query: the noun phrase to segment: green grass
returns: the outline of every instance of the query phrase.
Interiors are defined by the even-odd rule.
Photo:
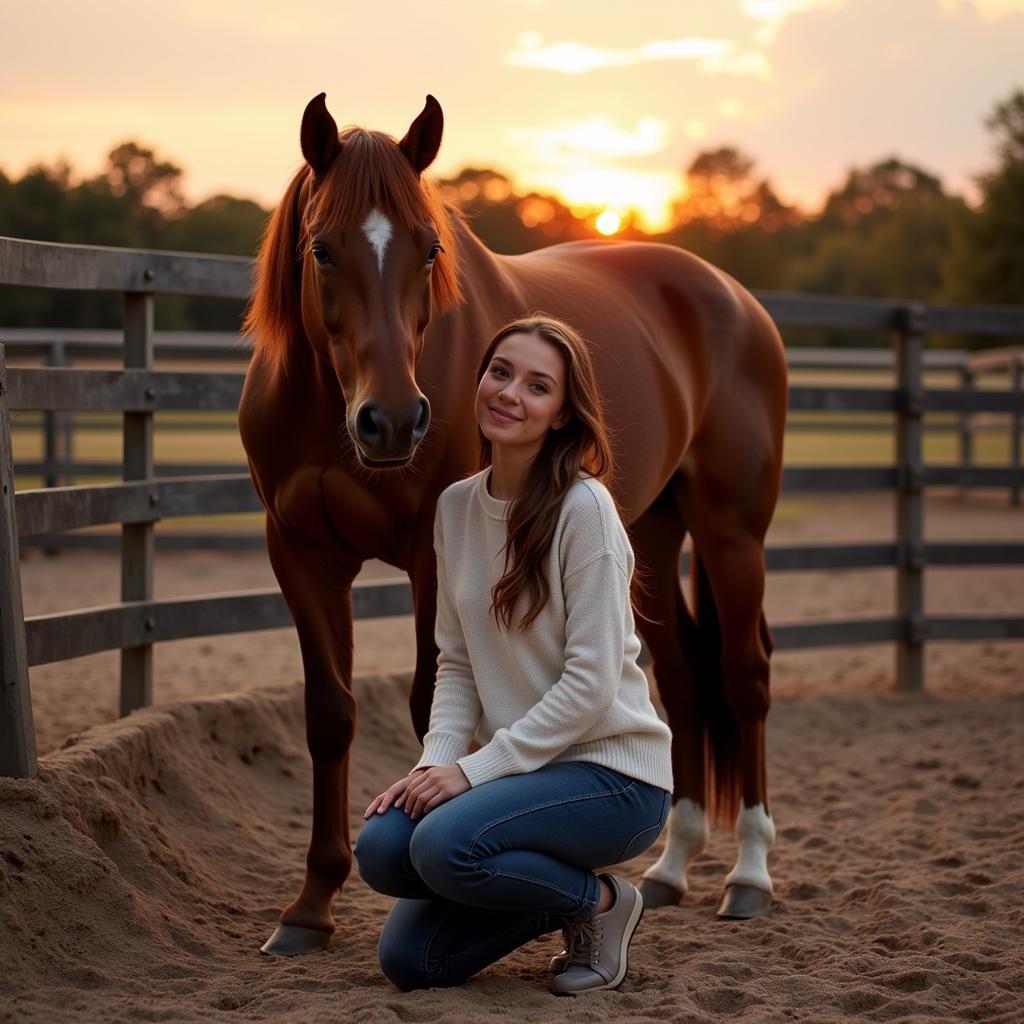
[[[772,518],[773,525],[797,523],[817,512],[819,505],[811,499],[803,498],[791,498],[783,496],[779,499]]]
[[[837,413],[835,419],[870,426],[867,430],[790,429],[785,436],[785,465],[888,465],[895,460],[892,417],[885,414]],[[232,413],[162,413],[157,416],[154,444],[156,462],[237,463],[240,471],[245,471],[245,458]],[[73,458],[78,461],[121,461],[122,440],[119,416],[112,414],[89,414],[75,418],[93,429],[75,430]],[[242,531],[262,529],[262,513],[183,517],[173,520],[174,529]],[[41,414],[17,414],[16,422],[25,426],[12,432],[15,463],[42,460]],[[974,461],[980,465],[1008,465],[1010,456],[1009,432],[1005,428],[974,432]],[[955,464],[959,462],[959,437],[955,429],[924,433],[924,454],[927,465]],[[805,517],[815,506],[812,499],[785,497],[780,503],[774,520],[793,522]],[[843,385],[879,383],[877,374],[841,375]],[[827,413],[792,413],[791,424],[826,421]],[[15,477],[18,490],[42,486],[42,479],[21,474]],[[936,415],[925,422],[958,426],[957,416]],[[75,480],[79,484],[117,481],[117,477],[82,477]],[[815,383],[823,383],[824,374],[812,374]],[[952,379],[932,384],[950,386],[956,382]],[[224,424],[222,429],[210,429],[213,422]]]
[[[830,430],[788,430],[785,442],[786,464],[878,464],[891,462],[894,458],[891,418],[883,414],[849,414],[840,414],[842,420],[870,425],[876,429],[860,431]],[[187,419],[179,418],[172,429],[162,429],[159,422],[155,432],[154,449],[157,462],[236,463],[244,469],[246,457],[235,429],[189,429]],[[109,430],[81,430],[74,433],[74,459],[84,461],[120,461],[122,442],[119,423],[111,421]],[[982,464],[1006,464],[1010,455],[1008,430],[976,431],[974,437],[975,459]],[[929,463],[953,463],[959,460],[959,440],[955,430],[925,433],[925,457]],[[40,460],[44,451],[41,432],[34,430],[16,430],[12,436],[15,462]],[[794,413],[790,420],[794,423],[825,420],[823,413]],[[936,416],[927,421],[955,426],[956,418]],[[20,486],[28,486],[28,478],[19,478]]]
[[[177,414],[169,429],[162,429],[162,418],[157,419],[154,435],[154,454],[157,462],[238,463],[245,468],[244,451],[231,414],[224,417],[225,429],[189,429],[189,414]],[[109,429],[76,429],[73,435],[73,458],[80,461],[120,461],[122,453],[122,438],[120,420],[104,416],[89,419],[90,427],[99,428],[107,425]],[[40,460],[43,456],[43,438],[41,429],[12,430],[12,444],[15,462]],[[194,414],[190,418],[206,424],[214,418],[207,414]]]
[[[891,428],[878,431],[787,431],[784,450],[784,465],[868,465],[891,464],[895,459],[895,444]],[[989,432],[975,432],[973,442],[973,462],[980,465],[1008,465],[1010,456],[1008,431]],[[958,437],[953,431],[937,433],[925,433],[923,442],[924,458],[928,465],[957,464],[960,460]]]
[[[835,419],[871,426],[871,430],[790,429],[785,436],[785,457],[787,464],[884,464],[894,460],[892,418],[885,414],[839,413]],[[210,429],[209,423],[222,418],[204,414],[176,414],[159,415],[155,431],[154,447],[156,462],[236,463],[245,468],[245,454],[231,414],[223,415],[224,429]],[[119,419],[103,414],[88,418],[93,429],[75,430],[73,457],[82,461],[120,461],[122,442]],[[1006,464],[1010,454],[1008,429],[974,431],[975,460],[982,464]],[[27,427],[12,432],[15,463],[40,460],[44,451],[41,430],[27,428],[40,422],[37,416],[21,414],[16,420]],[[959,460],[959,439],[955,429],[925,433],[925,456],[928,463],[953,463]],[[789,419],[792,424],[826,421],[827,414],[816,412],[794,412]],[[927,418],[926,423],[957,428],[958,417],[946,414]],[[192,422],[200,424],[196,429],[189,426]]]

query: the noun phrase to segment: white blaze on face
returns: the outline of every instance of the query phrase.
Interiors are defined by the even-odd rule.
[[[383,213],[375,209],[368,214],[362,226],[363,233],[367,238],[376,255],[379,270],[383,275],[383,263],[388,244],[393,235],[393,228],[391,222]]]

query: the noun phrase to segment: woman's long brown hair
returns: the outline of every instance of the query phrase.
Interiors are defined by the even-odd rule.
[[[476,376],[479,384],[499,344],[512,333],[533,334],[555,347],[561,354],[566,371],[566,405],[570,413],[569,421],[559,429],[550,429],[537,456],[530,465],[522,491],[510,505],[503,576],[493,588],[491,610],[497,623],[510,630],[517,602],[524,593],[529,603],[518,625],[522,631],[528,630],[550,597],[550,586],[543,565],[551,546],[563,499],[582,471],[608,486],[613,470],[613,455],[604,420],[596,376],[587,346],[578,332],[564,322],[540,314],[510,322],[500,329],[486,349]],[[482,470],[492,463],[492,443],[480,432]]]

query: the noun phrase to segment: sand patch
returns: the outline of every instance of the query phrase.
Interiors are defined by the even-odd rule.
[[[778,899],[771,918],[745,923],[718,922],[713,915],[735,848],[720,834],[692,868],[693,893],[682,907],[648,911],[635,943],[631,973],[619,991],[560,1001],[545,992],[546,961],[557,945],[554,937],[531,944],[458,989],[401,994],[379,975],[374,944],[389,903],[354,877],[334,905],[339,930],[327,953],[296,960],[266,959],[255,952],[300,884],[311,812],[300,689],[291,686],[156,707],[86,732],[72,745],[42,758],[39,780],[0,783],[0,1019],[15,1021],[484,1021],[500,1017],[536,1021],[894,1020],[1020,1020],[1024,965],[1019,939],[1024,921],[1024,792],[1019,751],[1024,748],[1024,698],[1011,695],[978,701],[868,696],[775,701],[769,722],[769,767],[779,839],[771,859]],[[368,799],[412,764],[417,748],[404,706],[407,675],[359,680],[360,728],[353,760],[353,827]],[[658,854],[657,846],[627,868],[634,877]]]

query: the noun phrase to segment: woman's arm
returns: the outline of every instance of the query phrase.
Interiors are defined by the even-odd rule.
[[[450,766],[466,752],[479,724],[482,711],[462,626],[448,581],[445,565],[441,508],[439,502],[434,524],[434,545],[437,562],[437,606],[435,628],[435,640],[439,648],[438,665],[428,734],[424,737],[423,754],[414,769],[430,766]]]
[[[616,699],[624,657],[626,611],[629,601],[629,579],[619,555],[604,549],[562,580],[566,606],[566,662],[560,678],[525,715],[508,727],[497,730],[491,740],[479,750],[456,760],[473,786],[507,775],[527,772],[542,767],[598,724]]]

